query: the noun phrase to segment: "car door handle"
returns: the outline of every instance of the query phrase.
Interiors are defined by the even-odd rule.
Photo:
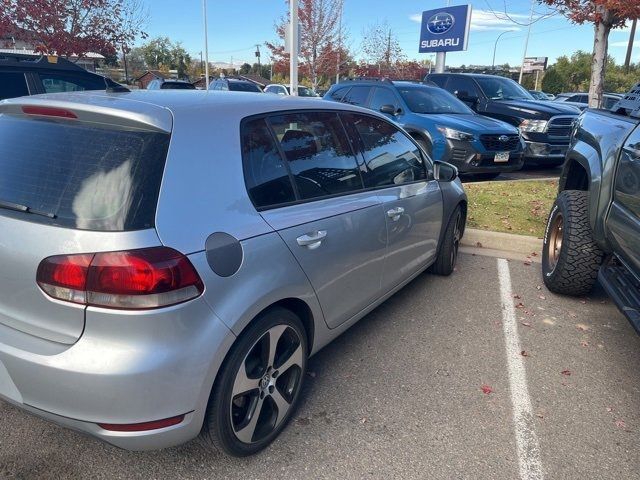
[[[397,221],[404,212],[404,208],[400,207],[396,207],[387,211],[387,216],[393,220],[393,221]]]
[[[306,247],[311,250],[318,248],[327,235],[327,231],[318,230],[320,231],[311,232],[307,234],[301,236],[296,239],[299,246]]]

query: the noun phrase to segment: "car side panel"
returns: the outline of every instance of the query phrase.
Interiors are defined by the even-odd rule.
[[[308,279],[283,241],[276,232],[266,234],[241,241],[243,257],[239,269],[231,276],[223,277],[215,273],[205,254],[191,258],[206,286],[204,298],[224,324],[235,334],[239,335],[258,314],[273,303],[289,298],[299,299],[306,303],[310,310],[316,325],[324,324],[322,311]]]
[[[387,234],[384,215],[379,198],[375,192],[365,192],[263,212],[263,216],[279,233],[306,274],[318,297],[328,326],[334,328],[345,322],[380,296],[382,271],[387,244]],[[319,231],[325,232],[326,236],[316,248],[300,245],[297,238]]]

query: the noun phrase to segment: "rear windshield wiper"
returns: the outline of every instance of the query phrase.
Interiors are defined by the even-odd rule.
[[[54,213],[46,212],[41,211],[33,209],[28,206],[11,202],[0,200],[0,208],[21,212],[34,214],[35,215],[44,216],[53,219],[57,217]]]

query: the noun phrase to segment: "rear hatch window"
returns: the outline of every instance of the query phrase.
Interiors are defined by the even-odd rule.
[[[153,227],[158,196],[170,139],[169,134],[121,127],[108,124],[88,123],[72,120],[58,120],[24,117],[0,114],[0,215],[17,216],[25,220],[84,230],[109,231],[128,231]]]

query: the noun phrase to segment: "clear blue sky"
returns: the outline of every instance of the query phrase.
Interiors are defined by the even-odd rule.
[[[286,12],[287,6],[285,0],[208,0],[209,36],[210,61],[237,62],[254,62],[255,44],[276,40],[274,25]],[[527,27],[514,24],[504,17],[505,4],[510,17],[521,23],[527,23],[531,2],[527,0],[472,0],[473,9],[471,34],[467,51],[448,54],[447,65],[490,64],[495,40],[501,32],[514,29],[503,35],[498,44],[496,62],[520,65]],[[348,43],[358,59],[363,31],[376,21],[387,22],[397,36],[406,55],[411,59],[423,59],[426,54],[418,54],[419,18],[421,11],[446,5],[446,0],[345,0],[344,22],[349,34]],[[186,49],[197,59],[203,47],[202,0],[148,0],[150,15],[147,31],[152,36],[167,36],[176,41],[181,41]],[[559,56],[569,54],[579,49],[592,52],[593,28],[589,25],[575,26],[563,17],[555,16],[541,20],[533,25],[527,56],[548,56],[551,63]],[[624,60],[629,33],[628,29],[611,32],[609,53],[620,63]],[[640,61],[640,41],[636,41],[633,61]],[[470,2],[452,0],[451,5],[465,4]],[[268,61],[267,49],[262,47],[264,61]],[[543,12],[544,8],[536,4],[535,11]],[[498,13],[498,19],[491,11]]]

